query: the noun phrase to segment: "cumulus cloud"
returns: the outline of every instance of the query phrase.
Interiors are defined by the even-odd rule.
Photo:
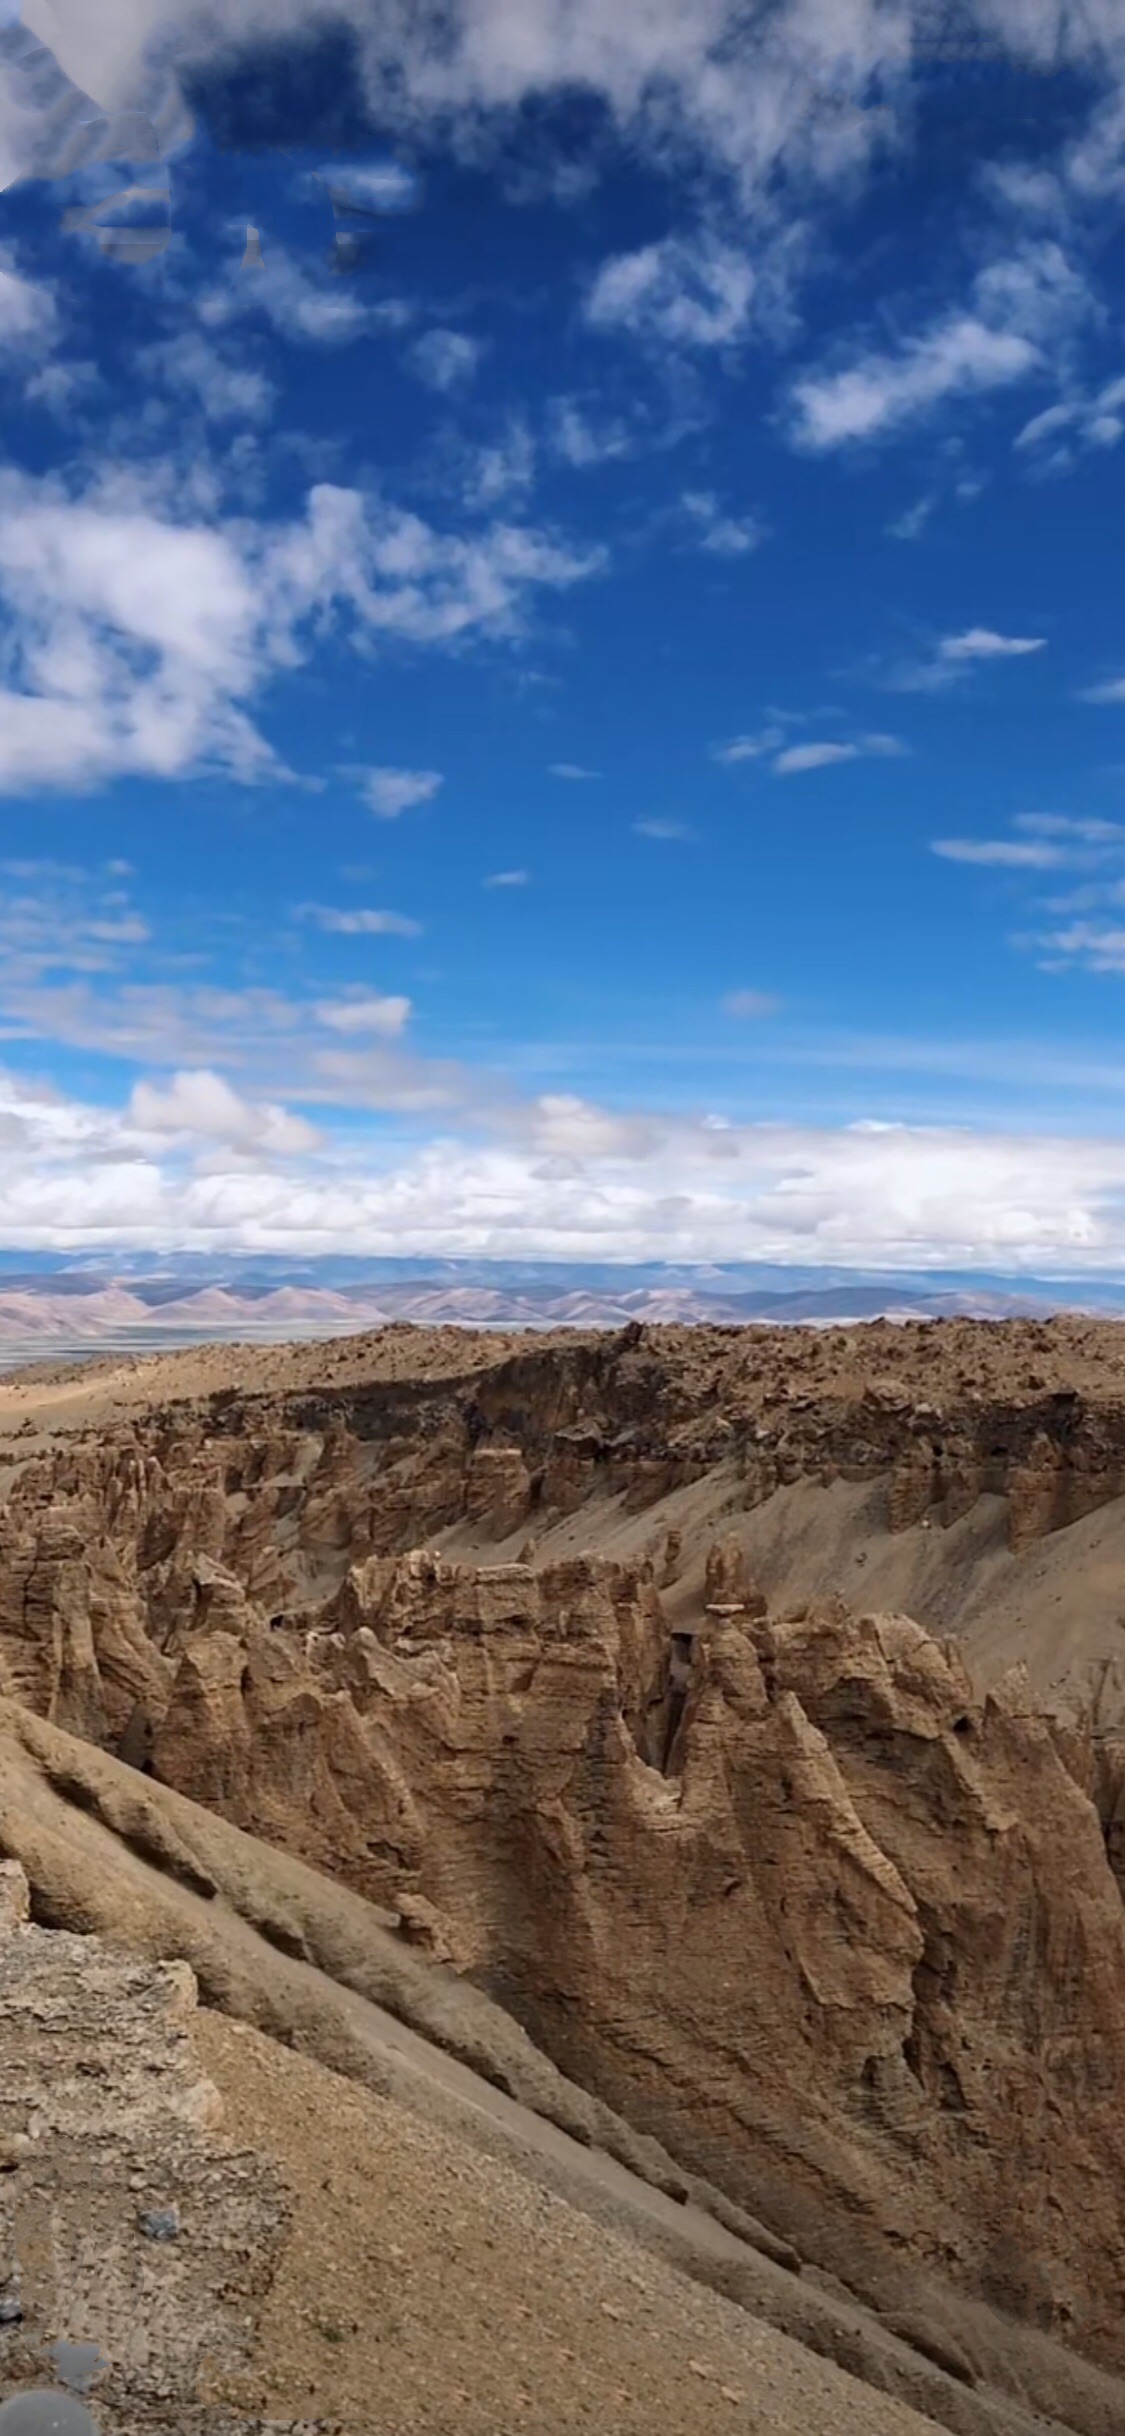
[[[171,339],[141,349],[137,364],[142,373],[181,397],[186,396],[197,402],[210,422],[260,422],[269,415],[276,395],[273,384],[262,371],[227,357],[201,332],[187,329]]]
[[[481,342],[464,333],[444,328],[433,328],[422,335],[410,349],[408,358],[411,368],[426,385],[445,394],[467,387],[475,377],[484,350]]]
[[[530,884],[530,873],[524,868],[498,871],[485,878],[484,885],[490,889],[506,889],[521,888]]]
[[[390,820],[398,818],[402,813],[434,799],[444,782],[442,773],[425,769],[420,770],[387,766],[375,766],[365,773],[361,789],[364,800],[378,818]]]
[[[481,1141],[444,1136],[419,1147],[325,1140],[313,1147],[275,1129],[286,1112],[246,1118],[209,1079],[187,1074],[165,1091],[142,1085],[124,1110],[89,1106],[0,1075],[0,1223],[6,1243],[30,1248],[130,1247],[392,1255],[407,1240],[419,1254],[573,1259],[767,1260],[863,1266],[1125,1271],[1125,1147],[1119,1134],[1059,1137],[866,1122],[837,1128],[728,1122],[607,1109],[559,1092],[532,1101],[505,1132]],[[1103,951],[1125,958],[1125,933]]]
[[[467,121],[478,153],[490,128],[502,135],[508,116],[530,98],[582,89],[597,98],[628,139],[658,162],[691,151],[750,193],[786,165],[815,180],[849,175],[885,133],[888,102],[909,67],[909,13],[858,0],[844,11],[788,0],[767,18],[748,22],[733,0],[701,0],[689,10],[677,0],[621,0],[608,15],[602,0],[539,5],[521,14],[517,35],[505,0],[445,0],[422,14],[393,0],[229,0],[220,19],[211,0],[105,0],[93,22],[86,0],[26,0],[26,18],[54,47],[62,70],[105,110],[139,103],[155,109],[166,88],[168,63],[196,63],[219,47],[351,23],[357,36],[359,82],[366,92],[373,124],[411,128]]]
[[[534,590],[566,588],[601,568],[599,550],[572,551],[551,535],[511,522],[447,533],[379,498],[325,483],[313,486],[303,516],[286,524],[208,521],[182,503],[171,470],[140,485],[122,473],[74,492],[55,480],[0,473],[0,637],[6,682],[0,685],[0,791],[95,786],[119,774],[174,778],[212,766],[248,782],[279,769],[247,708],[275,671],[299,663],[316,622],[328,620],[376,642],[382,635],[440,649],[471,635],[516,635]],[[394,791],[433,773],[374,773],[373,808],[389,817],[421,797]]]
[[[594,330],[619,330],[667,346],[703,350],[726,346],[740,339],[747,330],[756,283],[753,266],[741,252],[707,237],[694,241],[671,237],[604,261],[590,287],[585,300],[585,318]]]
[[[210,1070],[176,1072],[165,1090],[143,1080],[135,1084],[128,1107],[129,1117],[140,1133],[184,1139],[198,1138],[263,1155],[288,1158],[314,1150],[320,1137],[312,1126],[275,1103],[252,1104],[242,1098],[222,1076]]]
[[[265,318],[280,336],[292,342],[330,347],[346,345],[376,325],[374,309],[339,279],[291,256],[281,244],[269,239],[262,251],[260,275],[246,278],[233,254],[230,274],[199,297],[197,310],[206,327],[218,330],[247,317]]]

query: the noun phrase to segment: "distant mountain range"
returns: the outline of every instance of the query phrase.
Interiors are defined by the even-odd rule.
[[[883,1318],[1046,1316],[1061,1309],[1125,1315],[1125,1281],[1019,1279],[952,1273],[888,1274],[764,1265],[588,1267],[543,1263],[325,1260],[300,1264],[236,1258],[223,1263],[188,1254],[156,1265],[124,1257],[100,1268],[72,1265],[57,1256],[0,1255],[0,1364],[101,1352],[137,1352],[218,1339],[265,1342],[338,1335],[391,1322],[500,1328],[619,1327],[631,1321],[736,1324],[752,1322],[827,1325]]]

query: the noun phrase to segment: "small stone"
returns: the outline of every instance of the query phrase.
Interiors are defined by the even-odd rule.
[[[708,2365],[692,2358],[688,2363],[689,2371],[701,2379],[710,2379],[712,2372]]]
[[[744,2393],[739,2389],[724,2385],[720,2387],[720,2393],[722,2398],[733,2405],[741,2403],[745,2398]]]
[[[616,2321],[621,2320],[623,2313],[619,2307],[610,2303],[603,2302],[601,2306],[603,2314]]]
[[[143,2212],[140,2218],[140,2229],[145,2236],[153,2241],[168,2242],[177,2239],[182,2228],[178,2207],[171,2205]]]
[[[24,2312],[18,2296],[11,2294],[0,2296],[0,2325],[12,2325],[22,2321]]]
[[[15,2171],[31,2152],[33,2144],[29,2136],[22,2131],[0,2138],[0,2173]]]

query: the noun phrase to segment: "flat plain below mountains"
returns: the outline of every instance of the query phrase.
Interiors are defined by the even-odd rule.
[[[528,1335],[395,1326],[322,1345],[232,1347],[19,1372],[0,1384],[0,1850],[27,1873],[32,1927],[13,1926],[0,2041],[0,2288],[9,2382],[28,2381],[50,2341],[101,2339],[105,2428],[456,2427],[906,2430],[928,2422],[971,2436],[1115,2435],[1125,2402],[1125,1326],[1074,1318],[804,1329],[663,1327]],[[244,2295],[223,2361],[201,2362],[159,2303],[160,2273],[188,2273],[188,2248],[107,2237],[120,2277],[104,2328],[92,2274],[53,2281],[85,2155],[87,2196],[107,2124],[138,2120],[107,2040],[77,2021],[76,1936],[106,1970],[184,1970],[205,2008],[178,2027],[218,2096],[208,2139],[273,2156],[278,2205],[245,2231]],[[91,2124],[35,2093],[9,2099],[4,2042],[56,1970],[55,2010],[102,2085]],[[190,2191],[227,2170],[185,2148],[181,2108],[164,2178]],[[130,2292],[153,2321],[146,2351],[128,2338]],[[226,2289],[202,2251],[200,2291]]]

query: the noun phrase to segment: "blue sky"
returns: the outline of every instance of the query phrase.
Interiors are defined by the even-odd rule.
[[[450,0],[426,22],[386,0],[231,0],[221,13],[187,0],[30,0],[0,15],[0,1139],[0,1240],[7,1246],[756,1260],[1118,1273],[1125,1264],[1125,631],[1120,574],[1125,501],[1125,30],[1118,5],[986,0],[949,10],[785,0],[749,19],[728,0]]]

